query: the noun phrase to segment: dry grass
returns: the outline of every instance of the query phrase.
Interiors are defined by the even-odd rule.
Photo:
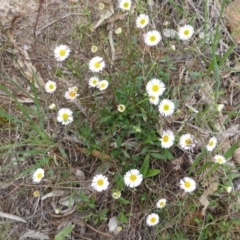
[[[217,135],[219,142],[218,152],[223,154],[240,139],[240,97],[239,72],[228,71],[239,62],[239,48],[236,44],[230,53],[225,55],[227,51],[234,43],[224,18],[220,21],[221,2],[216,1],[205,6],[205,1],[156,1],[151,5],[142,0],[129,17],[119,16],[112,22],[107,21],[94,31],[90,30],[100,17],[101,13],[98,9],[98,1],[79,1],[73,5],[71,1],[48,0],[40,2],[40,7],[33,0],[27,7],[18,2],[16,9],[13,1],[2,6],[12,9],[8,19],[4,15],[0,15],[2,23],[0,42],[1,46],[0,59],[1,84],[6,87],[12,96],[0,89],[1,104],[0,109],[21,120],[21,124],[10,120],[0,114],[0,183],[0,211],[22,217],[26,223],[3,219],[0,225],[0,239],[32,239],[26,237],[30,230],[35,231],[35,235],[42,233],[52,239],[61,229],[70,224],[76,225],[69,239],[145,239],[187,239],[191,240],[220,239],[220,234],[227,239],[240,239],[239,230],[239,194],[237,190],[230,195],[223,188],[232,179],[239,176],[239,156],[232,157],[229,169],[217,169],[214,174],[206,175],[209,170],[207,166],[203,169],[200,168],[210,162],[210,155],[205,154],[201,155],[202,148],[213,134]],[[152,150],[151,140],[138,141],[138,136],[122,126],[117,128],[118,119],[115,115],[112,121],[103,121],[103,117],[114,111],[109,104],[115,107],[118,103],[114,95],[109,91],[104,95],[97,94],[87,87],[90,75],[87,71],[87,63],[93,56],[90,50],[92,45],[99,45],[99,53],[109,62],[104,77],[111,79],[116,89],[121,87],[122,81],[127,84],[124,76],[128,74],[133,79],[141,75],[146,76],[149,69],[145,66],[138,68],[134,61],[139,58],[139,66],[144,57],[146,66],[154,66],[155,62],[160,68],[154,68],[154,73],[168,80],[169,89],[167,94],[178,102],[179,112],[171,118],[157,122],[154,117],[144,123],[147,129],[161,130],[170,128],[177,133],[188,132],[193,134],[198,141],[196,150],[192,152],[184,151],[176,146],[171,151],[173,159],[167,161],[151,158],[151,168],[161,169],[161,174],[153,178],[147,178],[137,191],[124,191],[122,197],[130,202],[125,204],[112,199],[110,190],[100,194],[93,192],[89,186],[92,176],[99,172],[106,173],[115,181],[114,189],[127,164],[132,166],[145,157],[141,152],[147,145],[151,146],[147,151]],[[190,22],[198,31],[190,46],[175,39],[165,38],[161,46],[154,49],[146,48],[142,42],[142,33],[134,31],[134,21],[140,10],[148,12],[152,19],[151,25],[162,32],[164,28],[176,29],[179,25]],[[44,140],[34,132],[31,121],[27,120],[20,106],[13,99],[13,95],[22,104],[36,125],[41,125],[40,118],[34,114],[38,111],[35,101],[30,97],[34,95],[31,83],[33,78],[31,70],[35,68],[40,86],[36,90],[44,122]],[[54,119],[55,114],[48,110],[48,104],[56,102],[57,108],[64,106],[73,109],[78,115],[78,120],[71,128],[60,126]],[[200,153],[199,164],[193,169],[194,179],[198,182],[199,192],[192,196],[185,196],[179,189],[179,179],[185,177]],[[159,196],[166,198],[169,204],[160,212],[161,224],[159,228],[148,228],[145,223],[145,216],[153,209]],[[71,60],[58,66],[53,56],[53,49],[60,44],[66,44],[72,49]],[[123,212],[123,230],[116,236],[108,232],[108,219],[119,214]],[[48,169],[47,176],[39,185],[32,184],[31,172],[40,161]],[[79,87],[80,99],[74,105],[63,100],[64,89],[75,85]],[[213,36],[219,25],[220,33],[219,43],[213,44],[199,41],[198,34],[205,31]],[[49,79],[57,81],[59,90],[54,96],[46,95],[41,86]],[[109,42],[109,31],[122,26],[124,34],[119,36],[113,35],[116,53],[115,58]],[[211,202],[206,215],[202,213],[203,205],[200,200],[204,193]],[[213,50],[217,51],[219,73],[209,68],[212,62]],[[122,136],[123,152],[118,151],[113,147],[118,135]],[[43,200],[32,197],[35,190],[40,191],[41,197],[53,191],[54,195]],[[128,96],[139,111],[148,111],[148,106],[138,108],[137,95]],[[225,105],[223,113],[216,112],[214,103],[217,94],[217,102]],[[137,124],[138,116],[129,114],[127,119]],[[133,34],[135,44],[127,48],[127,37],[131,43]],[[217,183],[218,191],[212,189],[212,182]],[[76,202],[69,208],[69,197]],[[170,49],[170,45],[176,45],[176,52]],[[60,207],[60,214],[56,214],[55,209]],[[68,201],[65,207],[59,202]],[[170,22],[167,27],[163,25],[166,21]],[[226,56],[225,62],[220,61]],[[200,113],[193,112],[196,108]],[[91,203],[96,203],[93,209]]]

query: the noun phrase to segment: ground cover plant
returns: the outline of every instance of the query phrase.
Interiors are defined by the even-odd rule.
[[[111,1],[63,1],[59,0],[31,2],[21,10],[21,1],[16,4],[13,0],[5,7],[11,10],[9,21],[5,16],[1,20],[1,37],[0,124],[1,128],[0,163],[1,192],[0,215],[2,219],[0,227],[0,239],[191,239],[240,239],[239,200],[240,127],[239,110],[240,106],[239,75],[239,47],[232,35],[233,31],[224,17],[230,1],[136,1],[127,0]]]

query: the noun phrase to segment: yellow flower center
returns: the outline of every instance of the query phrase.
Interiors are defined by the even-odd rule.
[[[165,203],[164,202],[160,202],[159,204],[161,207],[165,205]]]
[[[214,144],[212,140],[211,140],[208,145],[211,146]]]
[[[40,194],[40,192],[38,191],[34,191],[33,195],[34,197],[38,197]]]
[[[220,163],[222,163],[222,158],[218,158],[217,161]]]
[[[152,91],[157,92],[159,91],[159,86],[157,85],[153,85],[152,87]]]
[[[105,7],[105,6],[103,3],[99,3],[99,10],[103,10]]]
[[[97,80],[93,80],[92,82],[95,86],[97,84]]]
[[[190,145],[192,142],[193,141],[189,138],[185,140],[185,144],[188,145]]]
[[[59,55],[61,56],[65,56],[66,54],[66,50],[62,49],[59,51]]]
[[[66,113],[63,113],[62,117],[64,121],[67,121],[69,117],[70,116]]]
[[[50,84],[49,87],[49,89],[54,89],[54,84]]]
[[[156,96],[151,96],[151,100],[155,100],[156,98]]]
[[[95,46],[92,46],[91,51],[93,52],[95,52],[99,49]]]
[[[36,177],[39,179],[40,179],[44,176],[43,175],[42,173],[38,173]]]
[[[184,185],[186,188],[190,188],[191,187],[191,183],[186,181],[185,180]]]
[[[113,198],[118,198],[118,193],[114,193],[112,194]]]
[[[75,91],[71,91],[69,94],[69,96],[73,98],[74,97],[76,96],[76,92]]]
[[[149,40],[152,42],[155,42],[156,40],[156,36],[151,36]]]
[[[133,181],[135,181],[137,178],[137,176],[133,174],[130,176],[130,180]]]
[[[124,111],[125,109],[126,108],[122,105],[120,105],[119,108],[120,111]]]
[[[191,32],[187,29],[182,33],[186,36],[188,36],[190,33]]]
[[[78,91],[78,87],[74,86],[73,88],[76,93]]]
[[[164,135],[162,139],[163,141],[164,142],[168,142],[169,140],[169,136],[165,135],[165,137]]]
[[[95,64],[94,62],[94,67],[97,68],[99,68],[101,64],[99,63],[101,62],[96,62]]]
[[[122,231],[122,227],[118,226],[120,227],[117,227],[117,231],[119,232]]]
[[[106,86],[105,83],[101,83],[100,86],[100,88],[104,88]]]
[[[153,216],[150,220],[151,223],[155,223],[156,222],[156,218],[154,217]]]
[[[123,7],[127,9],[128,7],[129,9],[129,3],[125,2],[123,5]]]
[[[141,25],[144,25],[146,21],[144,20],[146,19],[141,19],[140,22]]]
[[[163,107],[164,110],[167,111],[168,111],[170,107],[169,106],[168,104],[165,104]]]
[[[101,179],[100,178],[97,182],[97,185],[102,186],[104,183],[105,182]]]

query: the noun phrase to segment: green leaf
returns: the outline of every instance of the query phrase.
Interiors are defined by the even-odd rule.
[[[122,223],[128,223],[128,219],[124,212],[119,212],[118,216],[117,217],[118,220]]]
[[[206,162],[197,172],[197,174],[199,174],[206,170],[208,167],[213,165],[215,163],[211,162]]]
[[[220,164],[216,163],[215,163],[212,168],[213,169],[209,170],[209,172],[204,176],[206,177],[210,175],[216,170],[219,168]]]
[[[90,202],[90,200],[88,196],[86,196],[84,192],[80,190],[79,197],[80,197],[82,201],[86,202]]]
[[[121,197],[120,199],[119,197],[119,202],[123,203],[124,204],[130,204],[132,202],[130,201],[125,199]]]
[[[100,121],[100,123],[110,122],[113,121],[112,118],[112,116],[105,116],[107,117],[103,117]]]
[[[174,158],[172,154],[168,149],[164,149],[163,152],[164,160],[172,160]]]
[[[204,148],[203,151],[197,155],[196,159],[195,160],[189,170],[189,176],[191,174],[199,163],[202,158],[203,155],[205,155],[206,151]]]
[[[65,150],[66,149],[62,148],[59,144],[58,149],[60,152],[63,158],[64,157],[66,159],[68,159],[68,155],[67,155]]]
[[[54,240],[64,240],[65,237],[70,233],[71,233],[75,226],[73,225],[69,225],[71,226],[68,226],[63,229],[55,236]]]
[[[223,156],[227,159],[228,159],[233,155],[235,151],[239,146],[239,142],[237,142],[231,146]]]
[[[148,154],[145,158],[143,163],[140,169],[140,171],[144,178],[145,178],[147,172],[149,168],[149,160],[150,156]]]
[[[219,63],[220,68],[225,62],[228,58],[229,56],[232,52],[232,51],[236,46],[234,43],[233,45],[229,47],[227,51],[225,52],[221,58],[220,62]]]
[[[124,155],[126,158],[130,158],[130,156],[126,151],[122,149],[122,151]]]
[[[147,173],[146,174],[145,178],[152,177],[158,175],[160,173],[160,169],[148,169]]]
[[[117,140],[116,138],[116,143],[118,150],[121,146],[122,142],[122,138],[118,135]]]
[[[165,158],[162,154],[156,153],[151,153],[151,156],[157,159],[164,160]]]
[[[143,155],[148,151],[149,147],[150,146],[146,146],[141,150],[140,154]]]

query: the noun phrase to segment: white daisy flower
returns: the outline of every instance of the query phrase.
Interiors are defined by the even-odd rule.
[[[126,108],[125,105],[121,104],[120,103],[117,107],[118,111],[120,112],[124,112]]]
[[[106,89],[107,89],[107,88],[109,84],[110,83],[106,80],[102,80],[100,81],[99,82],[98,87],[100,91],[102,91]]]
[[[217,143],[217,138],[215,137],[211,137],[213,138],[210,138],[208,143],[206,147],[208,152],[209,150],[210,152],[216,147]]]
[[[118,226],[117,229],[118,232],[121,232],[122,231],[122,227],[120,226]]]
[[[228,193],[230,193],[232,191],[232,187],[230,186],[226,186],[225,188]]]
[[[45,90],[47,93],[51,93],[55,92],[57,87],[55,82],[50,80],[46,82],[45,86]]]
[[[146,219],[146,222],[148,226],[154,226],[158,224],[159,222],[159,218],[158,214],[154,213],[150,214],[149,214]]]
[[[217,104],[217,110],[218,112],[222,112],[222,111],[224,107],[224,105],[222,104]]]
[[[44,176],[44,169],[40,168],[38,168],[34,173],[32,177],[34,183],[40,183],[42,179]]]
[[[118,27],[115,31],[116,34],[118,35],[122,33],[122,28]]]
[[[102,57],[97,56],[93,58],[89,61],[89,69],[93,72],[98,72],[102,71],[105,66],[105,63]]]
[[[159,208],[164,208],[166,204],[166,199],[162,199],[158,200],[158,202],[156,203],[156,207]]]
[[[178,34],[180,39],[183,40],[189,40],[192,36],[194,32],[194,31],[193,27],[190,25],[184,25],[184,26],[180,28]]]
[[[143,28],[148,25],[149,21],[149,16],[145,14],[141,14],[137,17],[136,21],[136,25],[137,27],[142,29]]]
[[[183,135],[180,138],[179,143],[181,147],[182,148],[186,150],[191,150],[196,146],[196,142],[193,135],[192,135],[188,133]]]
[[[164,21],[163,24],[165,26],[167,26],[171,23],[168,21]]]
[[[196,182],[192,179],[188,177],[184,177],[184,178],[180,180],[180,188],[181,188],[186,192],[193,192],[196,188]]]
[[[120,0],[119,4],[119,8],[124,11],[129,11],[131,7],[132,1],[130,0]]]
[[[99,3],[99,10],[103,10],[105,8],[105,4],[103,3]]]
[[[34,197],[36,198],[40,196],[40,192],[38,191],[34,191],[33,194]]]
[[[70,89],[69,87],[67,92],[66,90],[64,97],[67,99],[72,101],[76,99],[77,96],[78,98],[79,94],[77,92],[75,87],[71,87]]]
[[[89,87],[98,87],[99,82],[99,78],[94,76],[95,77],[91,77],[89,80]]]
[[[226,159],[222,156],[221,155],[218,155],[214,156],[214,158],[215,162],[221,164],[225,164],[226,163]]]
[[[71,123],[72,121],[73,123],[73,115],[72,117],[73,112],[69,109],[67,108],[63,108],[58,111],[57,121],[62,123],[63,125],[67,125]]]
[[[49,105],[49,109],[52,110],[56,109],[56,107],[55,103],[51,103],[53,104]]]
[[[56,60],[61,62],[62,61],[63,61],[69,56],[70,52],[71,51],[69,47],[65,45],[60,45],[54,49],[54,56]]]
[[[164,99],[160,102],[159,107],[159,111],[162,116],[171,116],[174,112],[175,108],[175,104],[170,100],[166,99]]]
[[[107,177],[101,174],[94,176],[93,180],[92,181],[91,185],[96,191],[100,192],[107,189],[109,185],[109,182]]]
[[[172,51],[175,51],[176,49],[175,45],[171,45],[170,48]]]
[[[152,79],[149,81],[148,82],[146,86],[146,90],[149,96],[161,96],[165,90],[165,85],[161,80],[157,79]]]
[[[161,142],[161,146],[164,148],[170,148],[174,143],[175,137],[172,131],[168,130],[167,131],[163,131],[162,136],[163,137],[159,139]]]
[[[159,96],[153,95],[151,96],[149,96],[149,100],[151,104],[156,105],[158,105],[159,101]]]
[[[131,188],[132,188],[136,187],[140,185],[143,179],[143,175],[141,174],[139,170],[135,169],[131,169],[133,170],[129,170],[124,176],[124,181],[125,185]]]
[[[78,87],[76,86],[72,87],[72,88],[76,93],[78,91]]]
[[[119,191],[115,192],[113,192],[112,195],[113,198],[116,199],[120,198],[121,196],[121,192]]]
[[[93,52],[94,53],[98,51],[98,47],[94,45],[91,47],[91,52]]]
[[[157,30],[153,30],[148,32],[144,35],[144,41],[146,45],[150,46],[154,46],[158,44],[161,40],[162,38],[160,32],[156,31]]]

